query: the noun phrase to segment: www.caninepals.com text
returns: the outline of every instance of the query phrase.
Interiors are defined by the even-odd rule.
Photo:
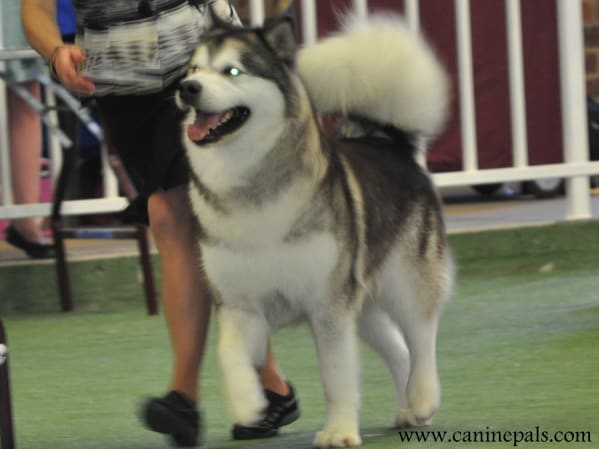
[[[592,443],[591,431],[582,431],[562,430],[552,431],[544,430],[537,426],[532,430],[495,430],[488,427],[484,430],[455,431],[413,430],[402,430],[398,432],[401,442],[426,443],[509,443],[516,447],[523,443]]]

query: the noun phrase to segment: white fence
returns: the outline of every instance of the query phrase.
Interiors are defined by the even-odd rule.
[[[479,169],[477,151],[470,15],[470,0],[455,0],[455,17],[457,36],[458,74],[463,171],[433,174],[437,185],[441,187],[510,182],[558,177],[567,179],[567,219],[583,219],[591,217],[591,205],[588,176],[599,174],[599,162],[590,162],[587,139],[581,2],[574,0],[552,0],[557,2],[563,134],[564,163],[529,166],[524,97],[522,36],[520,10],[520,0],[505,0],[508,46],[513,166],[508,168]],[[2,200],[0,204],[0,220],[28,216],[49,215],[50,204],[14,205],[11,199],[5,92],[5,86],[0,81],[0,153]],[[83,214],[121,210],[126,204],[125,198],[118,196],[113,177],[106,175],[105,180],[105,197],[101,199],[66,201],[63,207],[63,214]],[[317,41],[317,15],[316,0],[298,0],[302,10],[302,22],[301,27],[305,45],[311,45]],[[404,0],[404,11],[409,24],[417,31],[420,27],[419,0]],[[262,0],[250,0],[250,15],[253,26],[263,22],[265,10]],[[60,165],[60,153],[57,138],[51,138],[51,145],[54,171]],[[353,6],[361,14],[367,14],[369,3],[365,0],[353,0]],[[3,59],[7,59],[7,52],[0,50],[0,71]],[[53,97],[51,89],[46,97],[46,102],[52,105]]]
[[[43,117],[43,122],[47,131],[49,156],[51,161],[51,176],[54,181],[57,177],[62,163],[62,154],[61,147],[70,148],[72,144],[68,136],[64,135],[58,126],[57,114],[54,108],[56,101],[56,97],[67,97],[73,109],[77,109],[79,114],[92,128],[97,127],[97,123],[90,123],[90,119],[84,110],[79,110],[79,102],[68,94],[64,88],[51,80],[45,73],[38,77],[38,81],[44,86],[44,97],[42,102],[31,96],[28,92],[17,85],[13,89],[33,108]],[[49,216],[51,207],[51,203],[21,204],[14,204],[12,200],[12,192],[7,117],[6,96],[8,86],[2,85],[0,89],[0,190],[2,202],[0,202],[0,219],[8,219],[32,216]],[[103,158],[103,198],[65,201],[62,208],[62,214],[85,214],[117,211],[123,209],[127,203],[126,198],[118,196],[118,189],[116,178],[108,166],[108,162],[104,151]],[[2,64],[7,60],[39,58],[37,54],[31,50],[0,50],[0,73],[3,69]]]

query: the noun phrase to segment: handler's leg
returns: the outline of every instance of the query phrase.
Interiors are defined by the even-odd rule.
[[[180,186],[169,190],[156,193],[150,196],[148,204],[148,211],[150,219],[150,226],[160,255],[163,278],[162,292],[165,314],[173,349],[174,363],[170,389],[181,393],[194,402],[198,399],[198,376],[205,347],[211,310],[211,303],[202,278],[201,269],[200,254],[193,231],[193,223],[186,192],[186,186]]]
[[[173,349],[173,372],[167,396],[151,400],[144,411],[146,423],[152,430],[172,435],[175,444],[179,446],[192,446],[198,444],[199,432],[196,405],[199,400],[198,382],[205,348],[212,306],[205,286],[201,265],[201,256],[194,232],[194,225],[185,185],[150,195],[148,206],[150,225],[160,257],[163,274],[163,300],[167,324]],[[280,375],[270,350],[265,365],[260,371],[260,378],[265,388],[284,395],[290,391]],[[181,413],[172,413],[175,406]],[[261,435],[251,435],[255,439]]]
[[[180,447],[192,447],[198,445],[200,438],[199,415],[197,411],[199,373],[204,352],[211,310],[211,303],[202,280],[200,254],[193,233],[193,224],[185,186],[181,186],[151,195],[148,202],[148,210],[150,225],[160,257],[163,277],[162,291],[165,314],[173,352],[173,370],[168,394],[161,398],[153,398],[147,402],[142,412],[143,418],[150,429],[171,436],[173,444]]]

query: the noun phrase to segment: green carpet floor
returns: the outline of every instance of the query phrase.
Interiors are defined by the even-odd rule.
[[[443,390],[442,406],[431,426],[418,436],[430,442],[416,441],[417,434],[399,433],[389,427],[394,410],[393,388],[385,368],[371,350],[363,347],[361,431],[366,448],[511,448],[599,448],[599,222],[574,224],[450,236],[458,268],[458,286],[443,318],[438,342],[439,367]],[[162,316],[146,316],[134,259],[73,263],[77,310],[69,315],[58,312],[52,266],[0,268],[0,311],[8,333],[17,445],[18,449],[144,449],[170,447],[163,437],[144,430],[135,413],[143,397],[164,392],[170,373],[170,348]],[[237,443],[229,441],[229,422],[224,405],[214,349],[216,335],[213,328],[203,370],[202,387],[206,448],[308,448],[324,417],[324,405],[313,343],[305,326],[283,330],[274,337],[274,349],[281,366],[297,388],[302,408],[301,420],[284,429],[279,439]],[[534,440],[537,436],[549,439],[584,439],[592,442],[517,442],[513,439]],[[489,440],[500,435],[507,443],[451,442],[447,439]],[[446,442],[432,442],[433,437],[446,437]]]

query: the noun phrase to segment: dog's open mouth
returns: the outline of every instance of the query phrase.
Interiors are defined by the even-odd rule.
[[[187,134],[190,140],[198,145],[204,145],[217,142],[224,136],[231,134],[240,128],[249,117],[250,113],[249,109],[245,107],[237,107],[221,113],[213,113],[209,114],[200,111],[196,111],[196,118],[193,124],[188,125],[187,130]]]

